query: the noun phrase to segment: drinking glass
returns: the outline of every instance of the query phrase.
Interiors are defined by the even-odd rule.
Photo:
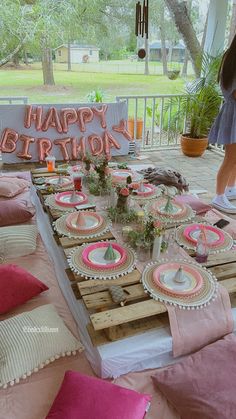
[[[46,164],[47,164],[47,168],[48,172],[52,172],[55,171],[55,160],[56,160],[54,156],[49,156],[45,158]]]

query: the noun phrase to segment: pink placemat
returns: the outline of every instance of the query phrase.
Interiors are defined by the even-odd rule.
[[[207,211],[211,209],[211,206],[205,203],[195,196],[194,195],[186,194],[184,195],[179,195],[175,197],[175,201],[181,203],[187,204],[188,205],[195,211],[197,215],[206,213]]]
[[[226,288],[220,285],[217,298],[207,307],[200,310],[181,310],[178,308],[168,305],[166,305],[168,312],[171,332],[173,340],[173,356],[176,357],[194,352],[228,334],[233,331],[233,320],[230,301],[228,292]]]
[[[209,222],[213,224],[221,219],[225,219],[225,220],[229,221],[229,224],[223,228],[223,230],[230,234],[233,239],[235,240],[236,238],[236,220],[226,215],[215,209],[212,209],[206,213],[204,218],[205,218],[207,222]]]
[[[173,306],[166,304],[166,308],[168,312],[171,333],[173,341],[173,356],[175,357],[186,354],[189,354],[198,350],[208,344],[216,340],[233,331],[233,320],[229,295],[227,290],[223,286],[219,286],[218,296],[215,301],[213,301],[205,308],[197,310],[183,310]],[[192,261],[192,259],[185,251],[176,244],[167,252],[169,253],[163,253],[163,257],[172,260],[178,258]],[[119,227],[112,229],[112,232],[117,240],[122,240],[122,238]],[[137,268],[141,273],[148,262],[138,262],[136,265]]]

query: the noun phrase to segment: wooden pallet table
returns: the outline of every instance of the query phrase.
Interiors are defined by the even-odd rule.
[[[141,274],[136,269],[132,273],[118,279],[105,281],[101,280],[93,280],[81,281],[77,283],[80,295],[88,311],[90,318],[90,323],[87,327],[92,341],[95,346],[143,332],[152,328],[161,327],[168,325],[168,319],[165,305],[152,299],[145,293],[140,280]],[[230,295],[232,307],[236,307],[236,252],[229,251],[224,253],[210,256],[206,265],[212,272],[223,286],[226,287]],[[127,295],[127,301],[126,305],[122,307],[114,303],[111,298],[109,291],[109,286],[113,284],[121,285],[124,291]]]

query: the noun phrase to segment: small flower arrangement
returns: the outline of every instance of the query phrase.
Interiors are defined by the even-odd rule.
[[[147,245],[152,247],[153,245],[154,240],[156,236],[161,237],[159,236],[163,235],[165,230],[163,224],[158,220],[156,220],[150,215],[145,219],[143,229],[142,231],[131,231],[128,236],[128,239],[130,243],[133,247],[137,247],[138,244],[143,243],[144,246]]]
[[[100,156],[98,157],[91,157],[91,163],[93,167],[94,171],[94,174],[91,174],[89,184],[89,190],[91,194],[98,195],[104,192],[104,194],[109,192],[111,187],[110,170],[108,166],[108,160],[106,156]]]
[[[126,185],[116,185],[115,190],[117,195],[117,199],[116,206],[108,210],[110,216],[113,221],[117,221],[122,223],[126,223],[134,221],[136,217],[136,212],[133,210],[129,209],[128,203],[128,199],[129,197],[132,193],[133,189],[132,179],[129,175],[126,180]]]

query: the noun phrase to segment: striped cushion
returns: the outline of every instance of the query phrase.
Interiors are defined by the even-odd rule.
[[[37,308],[29,312],[26,312],[6,320],[0,322],[0,387],[6,388],[8,384],[13,385],[23,379],[31,375],[32,372],[36,372],[41,368],[61,357],[67,355],[75,354],[77,350],[81,351],[83,348],[80,342],[74,337],[58,315],[53,305],[48,304]]]
[[[34,253],[36,250],[36,241],[38,232],[36,225],[21,225],[17,226],[1,227],[0,230],[0,256],[7,258],[14,258]]]

